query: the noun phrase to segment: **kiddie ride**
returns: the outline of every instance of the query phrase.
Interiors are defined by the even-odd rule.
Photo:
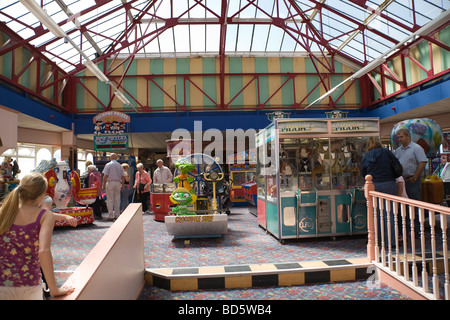
[[[178,184],[176,189],[171,193],[170,200],[176,205],[165,219],[165,223],[168,233],[176,238],[220,237],[227,233],[228,215],[222,212],[226,209],[220,208],[217,201],[216,184],[220,183],[224,177],[222,170],[215,160],[208,156],[201,154],[195,154],[179,159],[175,165],[176,169],[175,173],[180,172],[173,181]],[[205,205],[204,194],[204,186],[208,183],[212,184],[213,195],[208,200],[207,206]]]
[[[62,214],[70,215],[77,219],[77,224],[80,225],[89,224],[94,222],[93,209],[87,206],[94,202],[99,188],[101,188],[100,184],[97,182],[89,188],[81,188],[80,178],[76,171],[71,170],[65,161],[61,161],[56,164],[54,160],[55,167],[54,165],[43,169],[44,174],[48,181],[47,193],[52,199],[55,206],[52,211]],[[85,207],[67,207],[70,200],[72,195],[75,201],[80,204],[85,205]],[[68,226],[69,224],[65,221],[57,220],[55,222],[55,226]]]

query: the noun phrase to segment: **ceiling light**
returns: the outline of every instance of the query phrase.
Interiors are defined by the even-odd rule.
[[[90,60],[86,60],[84,63],[85,66],[101,81],[105,82],[109,82],[109,80],[107,76]]]
[[[47,27],[47,29],[57,37],[62,37],[62,38],[66,37],[66,34],[61,28],[43,9],[33,0],[20,0],[20,1],[41,23]]]
[[[353,78],[356,79],[361,77],[377,67],[383,64],[386,60],[386,58],[382,57],[378,57],[378,58],[374,60],[370,63],[364,67],[353,74]]]
[[[124,96],[122,92],[118,91],[114,91],[116,92],[114,93],[119,99],[120,100],[125,104],[130,105],[131,105],[131,104],[128,99]]]
[[[450,18],[450,10],[447,10],[439,15],[439,16],[429,22],[418,30],[415,34],[421,36],[425,36],[439,27],[446,22],[448,22]]]

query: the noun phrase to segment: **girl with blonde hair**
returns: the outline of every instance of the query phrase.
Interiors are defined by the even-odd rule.
[[[71,293],[73,288],[58,287],[55,277],[51,247],[52,234],[55,221],[54,213],[40,207],[46,198],[47,181],[41,173],[31,173],[23,178],[18,186],[8,194],[0,210],[0,300],[20,300],[43,299],[42,277],[41,268],[46,280],[51,296],[59,296]]]

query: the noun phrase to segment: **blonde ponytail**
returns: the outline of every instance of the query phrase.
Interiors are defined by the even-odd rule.
[[[11,191],[3,202],[2,206],[0,210],[0,235],[8,231],[14,222],[19,210],[20,197],[19,192],[20,194],[20,186],[18,186]]]
[[[23,178],[18,186],[10,192],[4,201],[0,210],[0,235],[8,231],[16,219],[21,203],[36,200],[46,192],[47,186],[47,179],[40,173],[30,173]]]

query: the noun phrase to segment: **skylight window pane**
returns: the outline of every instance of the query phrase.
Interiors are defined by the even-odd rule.
[[[57,19],[57,14],[61,11],[61,7],[55,2],[57,1],[50,1],[48,2],[44,1],[43,4],[42,8],[53,20],[57,22],[57,23],[61,21]],[[36,3],[40,3],[40,1],[39,1]],[[36,1],[34,0],[33,0],[31,1]]]
[[[239,6],[239,1],[240,0],[236,1],[237,0],[231,1],[232,0],[228,1],[228,9],[229,15],[230,17],[232,12],[233,13],[239,11],[240,7]]]
[[[281,49],[282,52],[293,52],[297,44],[296,40],[291,37],[290,35],[286,34],[285,33],[282,44]]]
[[[173,11],[173,16],[176,17],[188,18],[187,13],[186,15],[182,15],[188,10],[188,0],[178,0],[172,9]],[[170,16],[170,12],[167,12],[166,16]],[[190,6],[194,5],[193,4],[192,0],[191,2],[190,0]],[[166,2],[168,1],[164,1],[162,2]]]
[[[0,3],[0,16],[2,12],[3,13],[16,18],[24,14],[26,14],[26,11],[23,5],[19,4],[11,5],[11,1],[4,1],[2,0]],[[10,21],[10,17],[9,19],[8,17],[6,21]]]
[[[263,1],[259,0],[257,6],[262,9],[261,10],[257,10],[256,15],[257,18],[269,18],[267,14],[269,14],[269,15],[274,13],[275,3],[275,1]]]
[[[237,34],[237,25],[228,25],[227,28],[226,40],[225,49],[227,52],[236,50],[235,49],[235,46]]]
[[[216,25],[207,25],[206,28],[206,46],[205,50],[208,52],[218,52],[220,44],[220,26]]]
[[[161,52],[174,52],[175,50],[173,38],[173,31],[171,30],[167,30],[159,36],[159,42],[161,50]]]
[[[179,25],[181,26],[177,26],[173,29],[175,36],[173,41],[175,41],[175,50],[178,52],[190,52],[191,50],[190,43],[191,39],[191,35],[189,33],[189,27],[185,25]]]
[[[269,26],[267,25],[256,25],[255,28],[253,39],[253,44],[252,42],[251,50],[255,52],[263,52],[265,49],[266,41],[268,34],[269,30]]]
[[[183,18],[187,18],[189,14],[190,19],[194,18],[204,18],[205,14],[205,10],[203,6],[197,5],[199,4],[195,5],[197,2],[198,1],[188,0],[189,1],[184,0],[189,3],[189,8],[191,8],[188,13],[183,15]],[[185,10],[187,9],[187,6],[186,5]],[[181,1],[179,2],[183,3],[183,1]],[[178,7],[178,2],[177,5]]]
[[[237,41],[236,51],[241,51],[239,52],[245,51],[249,51],[252,38],[252,34],[253,26],[251,25],[240,25],[239,28],[239,32],[238,36]]]
[[[385,14],[390,16],[393,17],[395,16],[397,21],[398,21],[408,26],[408,27],[412,27],[414,19],[412,9],[410,2],[411,1],[406,1],[402,3],[400,3],[394,2],[388,6],[385,11],[386,11]]]
[[[275,51],[279,51],[282,36],[284,31],[280,28],[276,27],[271,27],[267,43],[266,51],[270,51],[271,52]]]
[[[47,33],[29,42],[33,45],[37,47],[38,47],[55,38],[55,37],[51,32],[47,32]]]
[[[91,0],[80,0],[76,1],[72,1],[69,6],[70,10],[73,13],[71,14],[76,14],[82,11],[87,8],[95,5],[95,1]],[[97,10],[93,10],[95,14],[95,12]]]
[[[221,2],[216,0],[204,0],[204,5],[209,9],[205,11],[206,13],[206,18],[211,18],[215,17],[220,16],[221,8]]]
[[[366,10],[350,2],[345,2],[341,0],[326,0],[326,4],[330,7],[346,16],[350,17],[355,20],[360,22],[364,20],[367,16]]]
[[[188,29],[190,29],[191,47],[191,51],[194,52],[204,52],[205,50],[205,26],[201,25],[193,25]]]

